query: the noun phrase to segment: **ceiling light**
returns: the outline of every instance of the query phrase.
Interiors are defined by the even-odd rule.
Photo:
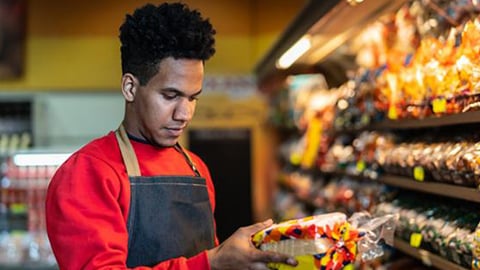
[[[363,2],[365,0],[347,0],[347,4],[348,3],[352,6],[354,6]]]
[[[311,43],[310,36],[306,35],[299,40],[289,49],[281,56],[277,62],[277,68],[283,69],[287,69],[289,67],[301,56],[308,50],[310,49],[311,45]]]
[[[55,154],[17,154],[13,156],[13,163],[17,166],[57,166],[63,163],[71,154]]]

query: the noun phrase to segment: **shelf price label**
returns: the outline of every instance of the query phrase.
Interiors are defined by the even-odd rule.
[[[356,165],[356,168],[357,172],[363,172],[365,170],[366,166],[366,165],[365,161],[361,160],[359,160]]]
[[[299,165],[301,163],[302,157],[300,154],[296,153],[292,153],[290,156],[290,163],[293,165]]]
[[[363,114],[361,117],[361,121],[362,125],[368,125],[370,122],[370,116],[367,114]],[[345,267],[344,268],[345,270]]]
[[[394,120],[396,120],[398,117],[398,113],[396,107],[394,105],[390,105],[388,111],[388,118]]]
[[[435,98],[432,102],[432,109],[434,113],[445,113],[447,109],[446,103],[446,99],[444,98]]]
[[[422,234],[420,233],[412,233],[410,236],[410,246],[416,248],[420,247],[422,240]]]
[[[423,182],[425,177],[425,173],[423,167],[419,166],[415,166],[413,170],[413,175],[414,179],[418,181]]]

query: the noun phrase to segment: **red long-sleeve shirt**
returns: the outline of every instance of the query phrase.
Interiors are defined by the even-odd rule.
[[[47,232],[55,255],[61,269],[73,270],[78,269],[127,269],[126,264],[128,239],[127,222],[130,200],[130,185],[126,171],[114,133],[111,132],[105,136],[91,142],[76,152],[57,170],[48,188],[46,202]],[[171,175],[194,175],[184,156],[173,148],[157,148],[151,145],[130,140],[136,154],[142,176]],[[210,268],[205,250],[194,257],[186,258],[181,257],[162,262],[152,267],[137,267],[133,269],[175,269],[206,270]],[[200,173],[206,180],[212,211],[215,206],[214,189],[208,168],[199,157],[189,152]],[[215,236],[215,245],[219,241]]]

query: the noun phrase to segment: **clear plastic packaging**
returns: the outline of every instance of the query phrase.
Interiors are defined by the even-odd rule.
[[[367,212],[354,213],[349,219],[344,213],[335,212],[331,213],[313,216],[282,222],[272,226],[255,234],[252,239],[255,246],[262,250],[273,251],[294,256],[300,264],[293,269],[300,270],[330,269],[337,270],[354,263],[357,259],[368,261],[383,255],[383,243],[393,245],[395,225],[396,219],[394,215],[386,215],[378,217],[373,217]],[[268,266],[273,269],[285,270],[293,268],[284,264],[272,264]]]

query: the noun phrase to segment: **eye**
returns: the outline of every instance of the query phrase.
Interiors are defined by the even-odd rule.
[[[174,92],[163,92],[162,95],[166,100],[172,100],[178,97],[179,95],[178,93]]]

